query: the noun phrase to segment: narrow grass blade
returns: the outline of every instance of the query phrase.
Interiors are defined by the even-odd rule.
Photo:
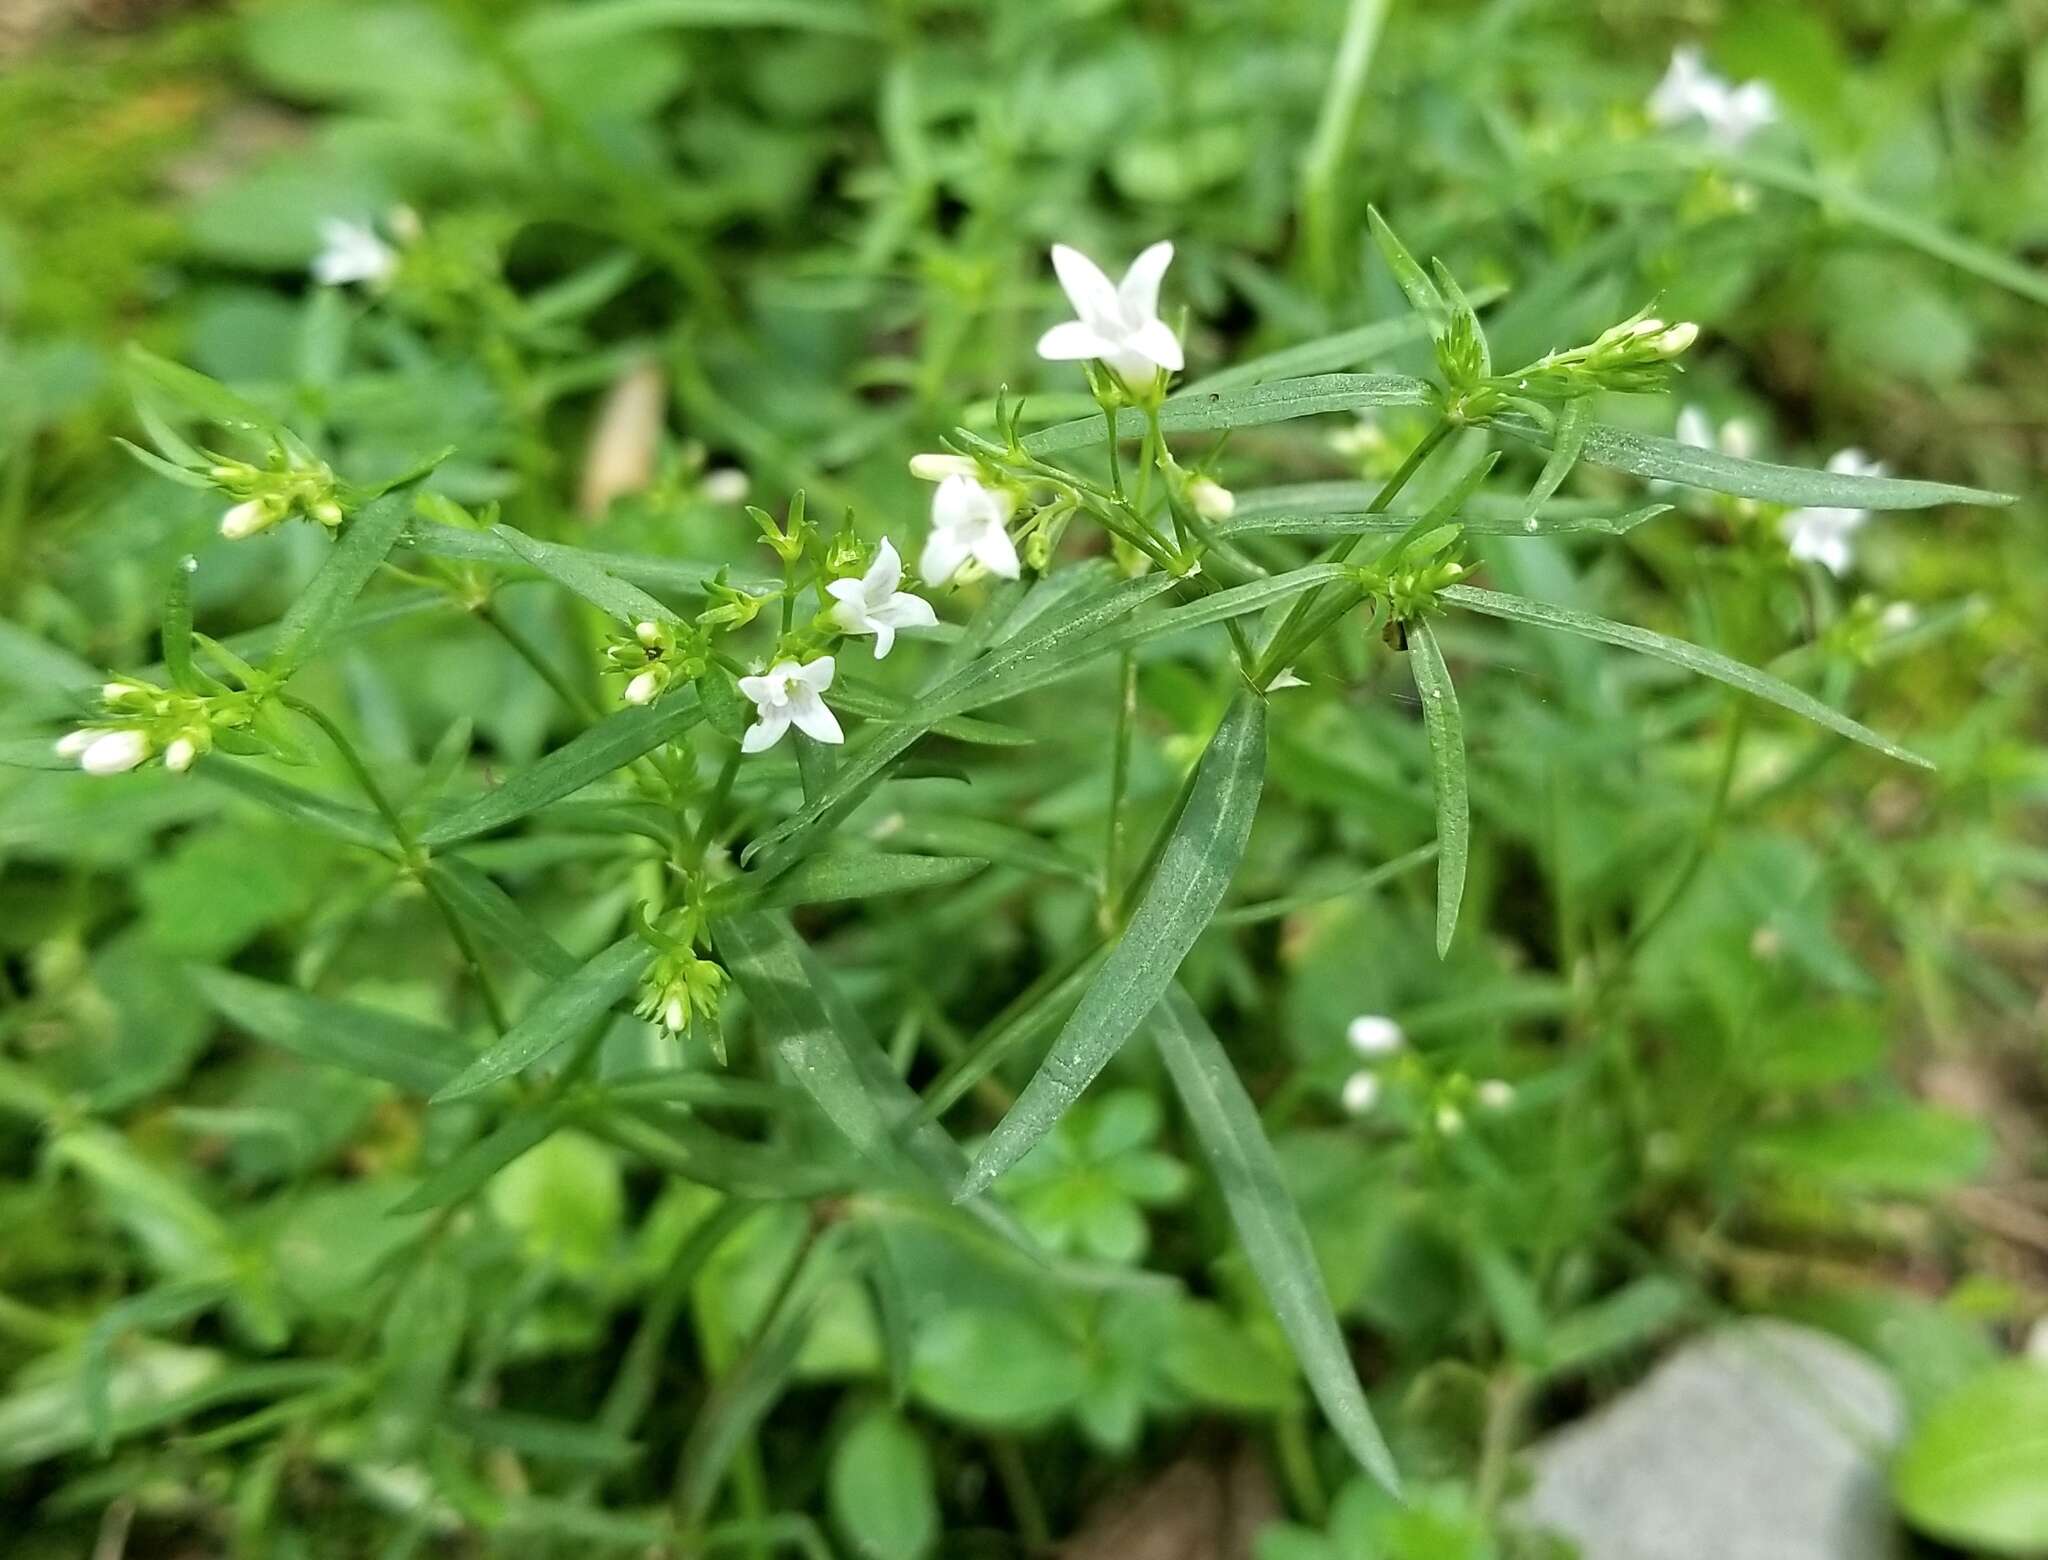
[[[436,820],[418,833],[421,844],[431,847],[445,846],[502,827],[556,801],[613,772],[704,719],[705,711],[693,689],[664,698],[650,705],[627,708],[610,715],[484,795]]]
[[[410,487],[386,494],[362,508],[346,522],[324,564],[281,620],[267,669],[281,678],[305,662],[339,626],[405,529],[412,503]]]
[[[573,976],[552,987],[518,1023],[432,1096],[434,1104],[469,1096],[519,1072],[554,1049],[584,1033],[635,988],[653,956],[648,944],[637,934],[627,935],[597,954]]]
[[[1393,509],[1378,513],[1368,511],[1378,486],[1358,481],[1321,481],[1238,491],[1234,517],[1216,527],[1219,535],[1228,537],[1242,534],[1324,534],[1313,528],[1320,525],[1367,532],[1398,532],[1413,522],[1421,511]],[[1619,534],[1671,510],[1670,504],[1649,505],[1617,514],[1604,500],[1551,498],[1540,505],[1532,527],[1522,498],[1507,494],[1473,493],[1455,518],[1471,534],[1489,534],[1597,532]],[[1296,525],[1310,527],[1296,533]]]
[[[1451,586],[1442,593],[1445,599],[1470,609],[1508,620],[1561,631],[1635,650],[1709,677],[1774,704],[1905,763],[1932,769],[1931,761],[1895,743],[1775,677],[1719,653],[1651,631],[1540,602],[1468,586]]]
[[[649,620],[673,624],[683,622],[680,616],[656,598],[607,569],[585,550],[531,538],[507,524],[494,525],[491,531],[524,561],[623,624],[630,625]]]
[[[1301,910],[1369,891],[1437,857],[1439,845],[1433,841],[1365,873],[1329,887],[1231,908],[1220,912],[1211,924],[1217,927],[1254,924],[1284,917]]]
[[[998,1125],[965,1176],[960,1197],[980,1193],[1044,1137],[1160,1000],[1190,948],[1216,911],[1243,854],[1264,780],[1266,709],[1263,698],[1247,690],[1234,700],[1203,756],[1157,868],[1123,934],[1014,1107]]]
[[[220,969],[201,968],[191,971],[191,979],[202,996],[223,1018],[263,1040],[308,1059],[393,1083],[414,1093],[428,1093],[442,1085],[470,1060],[470,1052],[453,1033],[398,1014],[315,996]]]
[[[1278,381],[1221,392],[1186,393],[1167,398],[1160,410],[1160,428],[1166,433],[1203,432],[1269,424],[1322,413],[1359,410],[1371,407],[1428,405],[1435,392],[1431,385],[1421,379],[1400,375],[1326,374]],[[1043,456],[1102,442],[1106,435],[1104,420],[1098,415],[1057,424],[1025,437],[1022,444],[1028,455]],[[1118,436],[1137,439],[1147,431],[1143,413],[1128,408],[1118,414]]]
[[[663,589],[701,596],[707,583],[721,571],[715,565],[594,549],[577,549],[583,559],[621,579],[649,589]],[[456,561],[480,562],[520,570],[535,568],[500,535],[434,522],[416,520],[405,545],[416,552]],[[767,577],[733,570],[728,581],[738,588],[765,590],[775,585]]]
[[[1938,482],[1829,472],[1746,459],[1652,435],[1596,423],[1586,428],[1581,457],[1595,464],[1655,480],[1786,505],[1893,510],[1915,509],[1947,504],[1999,506],[2013,503],[2012,495]],[[1546,446],[1553,436],[1529,418],[1505,414],[1494,423],[1504,432]]]
[[[1431,756],[1439,844],[1438,883],[1435,937],[1440,959],[1446,954],[1456,928],[1466,878],[1469,841],[1469,807],[1463,727],[1457,698],[1439,645],[1427,621],[1419,619],[1408,626],[1408,661],[1421,701]]]
[[[1156,1047],[1185,1110],[1193,1136],[1218,1183],[1253,1270],[1323,1412],[1359,1465],[1389,1490],[1399,1493],[1399,1475],[1358,1379],[1303,1221],[1286,1188],[1279,1161],[1230,1059],[1185,992],[1175,986],[1158,1006],[1152,1028]]]

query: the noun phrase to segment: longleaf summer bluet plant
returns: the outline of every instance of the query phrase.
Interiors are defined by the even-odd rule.
[[[414,1206],[450,1210],[570,1122],[679,1176],[757,1200],[801,1198],[823,1214],[754,1345],[769,1358],[817,1285],[870,1263],[877,1248],[851,1234],[847,1203],[908,1204],[1083,1285],[1106,1282],[1090,1262],[1052,1253],[1007,1208],[1002,1177],[1063,1131],[1088,1087],[1141,1031],[1158,1053],[1301,1375],[1352,1458],[1391,1489],[1399,1484],[1257,1106],[1178,974],[1198,939],[1242,923],[1226,902],[1261,811],[1272,704],[1354,676],[1359,641],[1405,660],[1427,749],[1435,818],[1435,947],[1445,956],[1459,935],[1471,847],[1472,758],[1444,626],[1466,615],[1504,620],[1629,651],[1709,679],[1910,766],[1923,760],[1790,679],[1708,647],[1489,585],[1475,541],[1628,531],[1695,502],[1741,533],[1745,558],[1783,582],[1850,569],[1852,537],[1873,511],[2004,501],[1999,494],[1891,476],[1852,451],[1815,470],[1773,463],[1694,413],[1671,439],[1596,420],[1618,398],[1664,393],[1700,333],[1645,310],[1514,366],[1496,362],[1476,298],[1442,264],[1422,265],[1374,212],[1370,230],[1433,358],[1433,375],[1331,372],[1269,377],[1254,363],[1181,386],[1189,355],[1169,304],[1173,245],[1154,243],[1118,278],[1066,245],[1050,261],[1072,313],[1038,340],[1043,359],[1076,365],[1093,413],[1033,427],[1026,402],[999,392],[991,420],[937,431],[910,471],[931,486],[927,517],[822,512],[815,495],[750,511],[764,554],[717,568],[531,534],[436,487],[438,458],[374,482],[345,480],[308,439],[212,379],[139,352],[134,359],[145,465],[220,499],[220,534],[250,548],[308,526],[327,539],[324,563],[277,627],[234,645],[193,630],[189,568],[177,571],[164,608],[161,666],[114,675],[55,751],[99,777],[153,765],[215,782],[388,864],[395,882],[426,897],[472,976],[487,1036],[412,1058],[403,1079],[450,1111],[466,1100],[500,1113],[422,1187]],[[1089,890],[1093,913],[1070,952],[918,1095],[797,930],[789,912],[963,881],[1018,842],[989,829],[951,849],[882,851],[850,823],[898,781],[940,768],[949,743],[994,763],[1031,736],[1001,718],[1005,704],[1107,666],[1119,668],[1101,860],[1052,864]],[[465,797],[396,786],[296,681],[302,669],[397,603],[466,614],[555,690],[577,733]],[[479,864],[526,825],[568,824],[618,845],[629,903],[595,956],[575,958]],[[1222,713],[1163,816],[1141,820],[1127,793],[1138,726],[1136,661],[1165,653],[1215,682]],[[1363,483],[1260,491],[1231,478],[1239,432],[1328,413],[1367,414],[1406,429]],[[1355,1020],[1342,1105],[1365,1117],[1393,1090],[1427,1095],[1438,1133],[1523,1104],[1507,1079],[1424,1078],[1391,1016]],[[337,221],[317,265],[322,281],[383,298],[434,240],[411,219],[390,231]],[[608,623],[582,665],[564,665],[493,608],[503,585],[540,579]],[[1656,99],[1660,116],[1701,119],[1732,145],[1771,106],[1680,61]],[[672,1106],[729,1067],[735,1100],[829,1125],[829,1134],[751,1136]],[[593,1058],[618,1012],[666,1034],[673,1064],[619,1087],[596,1082]],[[944,1120],[1004,1064],[1042,1058],[970,1154]],[[738,1444],[712,1427],[678,1486],[685,1520],[705,1518]],[[1605,511],[1559,495],[1582,463],[1649,484],[1643,506]],[[346,801],[286,777],[322,750],[338,759],[358,793]],[[1178,1195],[1172,1174],[1140,1159],[1132,1199]],[[1067,1145],[1022,1176],[1039,1208],[1049,1167],[1088,1160]],[[1133,1250],[1125,1211],[1111,1234],[1073,1238],[1076,1249]],[[882,661],[917,664],[913,695],[873,678]],[[516,1008],[491,972],[509,960],[532,980]],[[915,837],[921,821],[905,801],[890,826]],[[1505,472],[1534,452],[1532,479],[1509,488]]]

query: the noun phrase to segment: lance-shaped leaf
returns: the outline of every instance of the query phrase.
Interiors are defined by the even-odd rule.
[[[340,625],[405,528],[412,503],[410,488],[401,488],[376,499],[349,517],[325,562],[280,622],[268,669],[282,678],[307,660]]]
[[[1946,504],[2009,505],[2013,495],[1938,482],[1807,469],[1742,458],[1635,431],[1594,423],[1585,428],[1581,456],[1589,462],[1654,480],[1785,505],[1886,510],[1916,509]],[[1508,434],[1549,446],[1554,435],[1526,415],[1506,414],[1494,424]]]
[[[809,857],[751,895],[734,895],[752,909],[785,908],[807,904],[839,902],[953,884],[972,876],[987,866],[987,859],[964,856],[940,856],[871,852],[844,852]]]
[[[574,975],[550,988],[521,1020],[432,1096],[437,1104],[471,1095],[519,1072],[544,1055],[585,1033],[636,987],[654,955],[648,945],[636,932],[618,940],[588,961]]]
[[[1457,698],[1441,650],[1426,619],[1418,619],[1408,625],[1408,660],[1421,702],[1431,757],[1439,845],[1436,944],[1440,958],[1446,953],[1456,927],[1466,877],[1469,836],[1469,808],[1463,728]]]
[[[1262,789],[1265,763],[1266,708],[1262,697],[1246,689],[1234,700],[1203,755],[1155,871],[1122,935],[1015,1105],[994,1130],[965,1177],[960,1196],[977,1194],[1036,1145],[1052,1128],[1159,1001],[1197,937],[1215,913],[1241,860]]]
[[[1453,311],[1435,283],[1373,206],[1368,206],[1368,225],[1374,241],[1396,282],[1419,317],[1424,321],[1433,337],[1442,337],[1450,326]]]
[[[272,776],[250,764],[216,755],[194,768],[194,775],[213,785],[231,790],[289,819],[344,842],[393,853],[398,848],[387,824],[376,813],[331,799]]]
[[[1364,365],[1399,348],[1431,339],[1428,322],[1418,316],[1410,314],[1374,322],[1244,361],[1190,383],[1179,393],[1189,395],[1222,391],[1260,382],[1312,375]],[[1495,301],[1505,289],[1494,286],[1475,288],[1469,301],[1477,308]]]
[[[1185,392],[1168,398],[1160,407],[1159,424],[1164,433],[1204,432],[1270,424],[1316,414],[1378,407],[1428,405],[1436,391],[1427,381],[1402,375],[1326,374],[1277,381],[1229,391]],[[1105,422],[1099,415],[1057,424],[1026,437],[1022,442],[1028,455],[1043,456],[1102,442],[1106,436]],[[1148,430],[1142,411],[1128,408],[1117,415],[1118,436],[1137,439]]]
[[[423,1182],[390,1210],[395,1215],[424,1212],[464,1200],[500,1171],[550,1137],[572,1113],[568,1107],[557,1103],[518,1110],[481,1138],[474,1140],[427,1176]]]
[[[608,775],[702,720],[706,712],[694,690],[685,690],[648,705],[627,708],[605,717],[570,741],[514,775],[502,785],[454,811],[441,816],[419,833],[420,843],[431,847],[451,844],[509,824]]]
[[[202,996],[225,1018],[259,1038],[308,1059],[388,1081],[415,1093],[427,1093],[441,1086],[470,1059],[470,1052],[453,1033],[398,1014],[315,996],[220,969],[194,969],[190,977]]]
[[[1369,507],[1379,490],[1377,485],[1353,481],[1323,481],[1238,491],[1234,516],[1215,527],[1220,537],[1265,534],[1334,535],[1348,532],[1397,533],[1411,525],[1423,511],[1395,509],[1372,513]],[[1548,534],[1589,532],[1620,534],[1671,510],[1671,504],[1653,504],[1618,513],[1603,500],[1548,498],[1530,515],[1524,498],[1506,494],[1473,493],[1460,505],[1455,519],[1470,534]]]
[[[576,548],[536,540],[510,526],[499,523],[491,529],[521,559],[620,622],[630,625],[649,620],[673,624],[682,623],[681,617],[662,602],[603,566],[591,553]]]
[[[542,544],[559,552],[573,551],[582,559],[620,579],[651,589],[665,589],[701,595],[707,583],[721,572],[718,566],[689,561],[585,548],[569,549],[558,543]],[[416,521],[406,543],[411,549],[435,557],[459,561],[479,562],[521,570],[535,567],[501,535],[430,521]],[[735,587],[757,590],[773,589],[776,583],[763,576],[733,571],[729,580]]]
[[[1519,528],[1538,518],[1542,505],[1554,495],[1580,457],[1591,422],[1592,397],[1570,399],[1558,410],[1551,433],[1551,453],[1516,519]]]
[[[455,857],[445,856],[427,862],[423,875],[457,915],[491,941],[536,972],[558,981],[575,974],[580,962],[516,903],[493,879],[472,864]]]
[[[1486,614],[1539,627],[1550,628],[1634,650],[1709,677],[1781,707],[1898,760],[1931,769],[1932,762],[1895,743],[1774,676],[1706,648],[1639,628],[1545,603],[1468,586],[1450,586],[1442,593],[1444,599]]]
[[[216,380],[130,343],[127,349],[128,367],[136,385],[154,390],[182,408],[206,420],[238,431],[283,438],[288,435],[276,418]]]
[[[1182,1103],[1196,1142],[1216,1179],[1251,1266],[1323,1412],[1358,1464],[1391,1491],[1399,1492],[1398,1472],[1366,1399],[1337,1320],[1305,1225],[1286,1187],[1279,1161],[1228,1055],[1184,991],[1175,986],[1156,1010],[1152,1030],[1158,1052]]]

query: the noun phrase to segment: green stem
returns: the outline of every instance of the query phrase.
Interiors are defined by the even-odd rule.
[[[1293,663],[1301,651],[1301,627],[1309,616],[1320,591],[1309,591],[1300,596],[1270,640],[1254,674],[1254,682],[1263,689],[1282,667]],[[1385,511],[1435,450],[1457,427],[1449,418],[1440,418],[1380,489],[1364,513],[1375,514]],[[1326,548],[1319,562],[1346,562],[1364,537],[1361,533],[1340,538]]]
[[[422,871],[427,858],[402,816],[342,730],[318,708],[291,694],[280,694],[281,703],[319,727],[398,842],[407,872],[420,884],[435,907],[473,975],[488,1016],[495,1031],[503,1035],[510,1023],[473,938],[431,877]]]
[[[1340,178],[1362,106],[1367,77],[1390,0],[1351,0],[1335,61],[1301,171],[1301,205],[1303,253],[1311,284],[1326,297],[1336,293],[1338,282],[1336,198],[1340,187]]]
[[[1126,650],[1121,654],[1119,669],[1119,692],[1113,748],[1104,872],[1101,895],[1101,908],[1106,915],[1115,903],[1125,845],[1124,803],[1127,787],[1136,710],[1137,678],[1136,661],[1133,652]]]
[[[1672,885],[1654,909],[1633,928],[1625,945],[1625,955],[1632,955],[1639,950],[1687,894],[1712,851],[1729,812],[1732,789],[1751,708],[1747,700],[1736,703],[1726,731],[1720,764],[1709,808],[1686,859]]]
[[[988,1441],[992,1462],[1003,1487],[1023,1546],[1030,1552],[1045,1551],[1051,1544],[1050,1526],[1045,1509],[1021,1452],[1014,1440],[1006,1436],[991,1436]]]
[[[536,673],[568,708],[580,718],[593,723],[601,717],[601,712],[593,701],[552,664],[531,640],[507,621],[494,605],[487,604],[478,610],[478,618],[499,635]]]

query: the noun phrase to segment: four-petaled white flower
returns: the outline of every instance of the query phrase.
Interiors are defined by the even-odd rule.
[[[398,252],[384,241],[369,224],[341,218],[326,218],[318,225],[321,248],[310,265],[315,280],[323,285],[336,286],[358,283],[379,284],[389,279],[398,264]]]
[[[931,627],[938,621],[932,605],[917,595],[899,590],[902,576],[901,557],[885,537],[870,567],[862,577],[831,580],[825,588],[836,599],[830,615],[835,625],[848,635],[874,634],[876,660],[888,656],[899,629]]]
[[[1779,524],[1794,559],[1815,562],[1837,576],[1847,573],[1852,561],[1851,536],[1870,517],[1867,509],[1831,507],[1798,508],[1786,513]],[[1860,449],[1838,451],[1827,463],[1829,473],[1858,476],[1883,476],[1885,466],[1868,458]]]
[[[1006,528],[1011,503],[1007,493],[986,487],[972,476],[957,473],[946,477],[935,490],[932,507],[932,526],[921,555],[918,573],[933,586],[947,582],[971,559],[999,577],[1016,579],[1020,571],[1018,555]]]
[[[1092,260],[1066,245],[1055,245],[1051,252],[1053,268],[1078,318],[1052,327],[1038,342],[1039,356],[1056,361],[1099,359],[1134,391],[1150,386],[1160,372],[1177,372],[1184,366],[1181,344],[1157,313],[1161,281],[1175,251],[1170,241],[1151,245],[1134,260],[1119,284],[1114,284]]]
[[[742,750],[748,753],[761,752],[775,745],[791,725],[820,743],[839,744],[845,740],[839,722],[820,697],[832,684],[836,668],[833,656],[822,656],[801,665],[789,658],[778,662],[765,673],[738,679],[739,691],[756,705],[757,719],[742,737]]]
[[[1769,86],[1758,80],[1737,86],[1708,69],[1698,46],[1686,45],[1674,50],[1669,66],[1648,100],[1648,114],[1657,125],[1670,126],[1696,120],[1703,124],[1711,142],[1731,151],[1777,117],[1776,100]]]

